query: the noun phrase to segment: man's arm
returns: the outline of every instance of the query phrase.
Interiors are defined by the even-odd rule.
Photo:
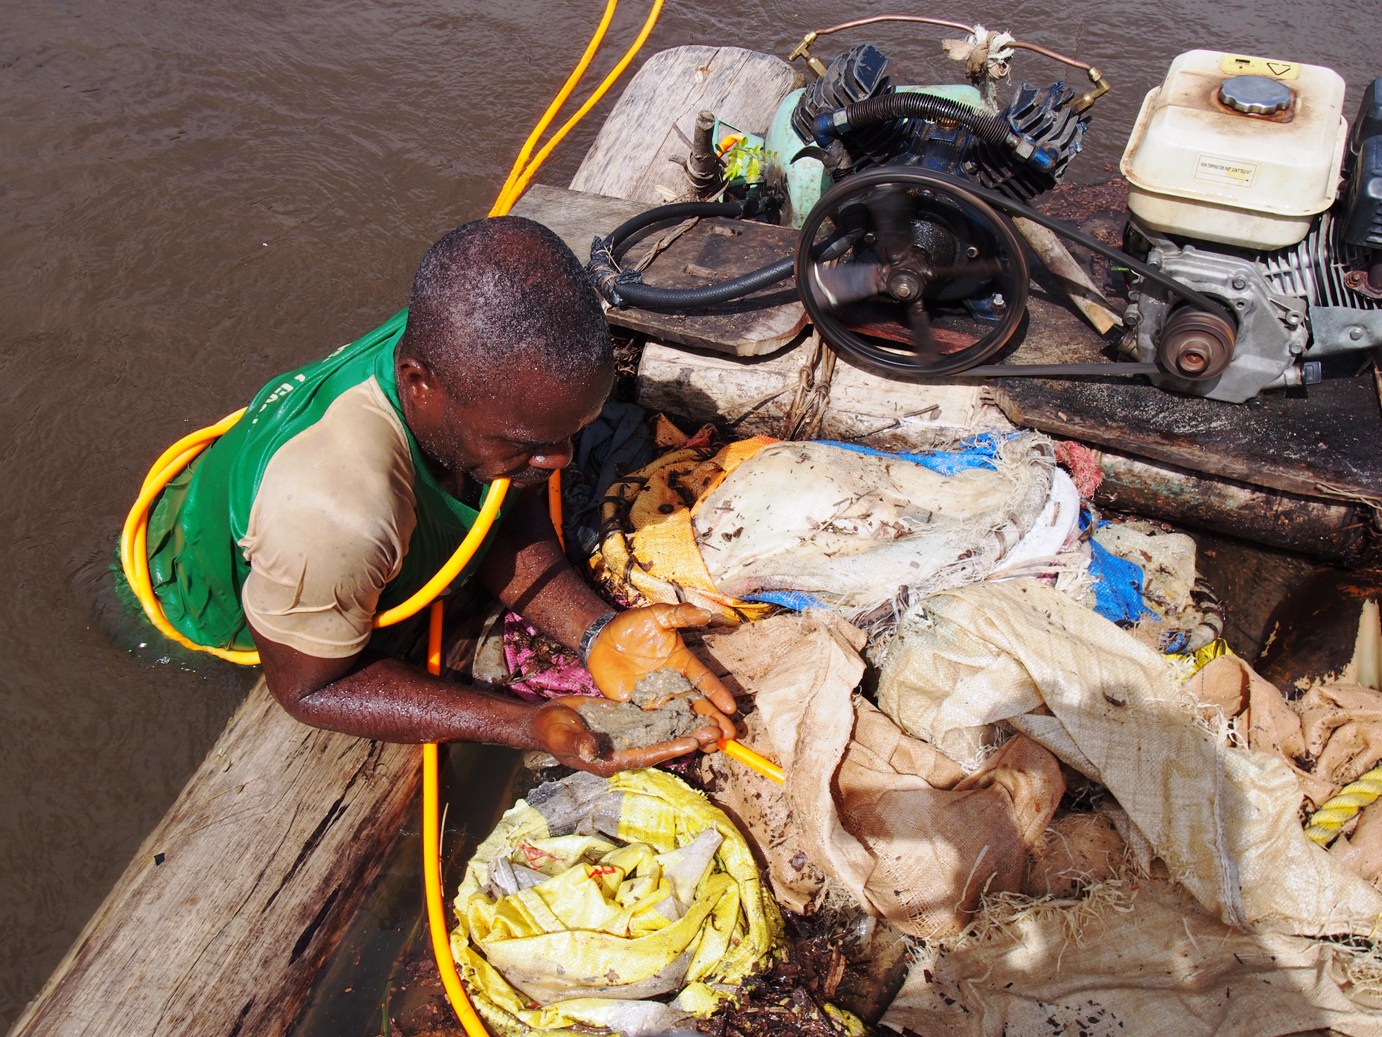
[[[611,611],[607,603],[589,587],[568,562],[556,538],[546,505],[545,491],[528,491],[515,503],[479,572],[483,584],[502,602],[566,646],[576,648],[590,624]],[[626,701],[640,677],[664,668],[679,671],[702,695],[693,708],[717,722],[724,738],[734,738],[735,728],[730,716],[737,710],[733,695],[684,643],[677,630],[708,623],[711,615],[690,605],[655,605],[625,611],[599,633],[586,662],[605,696]]]
[[[712,744],[721,732],[711,720],[693,734],[651,746],[600,754],[596,739],[578,713],[558,701],[535,706],[470,685],[433,676],[406,663],[368,651],[349,659],[319,659],[255,633],[268,689],[291,716],[303,723],[358,736],[405,743],[464,741],[483,742],[549,752],[566,765],[606,775],[625,769],[647,767]]]
[[[584,581],[567,560],[556,537],[547,508],[545,487],[511,492],[517,498],[510,506],[478,573],[481,582],[497,599],[570,649],[578,647],[582,634],[597,619],[610,611],[610,606]]]

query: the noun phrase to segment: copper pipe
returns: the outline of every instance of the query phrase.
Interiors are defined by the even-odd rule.
[[[839,24],[829,28],[815,30],[808,35],[812,37],[831,34],[847,29],[889,21],[910,22],[927,24],[956,29],[970,34],[975,26],[952,21],[921,16],[901,15],[884,15],[860,19]],[[1090,73],[1097,73],[1095,67],[1039,45],[1015,40],[1008,45],[1018,49],[1028,50]],[[1097,74],[1090,77],[1097,79]]]

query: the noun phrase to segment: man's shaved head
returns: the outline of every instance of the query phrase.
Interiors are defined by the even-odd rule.
[[[413,283],[406,330],[398,346],[398,356],[421,360],[456,397],[469,400],[492,399],[516,380],[539,374],[564,382],[586,384],[612,371],[612,348],[609,332],[596,294],[575,255],[551,230],[522,217],[499,217],[470,222],[444,236],[424,256]]]

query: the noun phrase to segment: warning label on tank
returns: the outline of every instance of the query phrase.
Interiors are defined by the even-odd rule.
[[[1250,186],[1255,178],[1259,165],[1210,155],[1200,154],[1198,158],[1194,175],[1195,179],[1212,183],[1240,187]]]
[[[1268,77],[1279,80],[1294,80],[1299,78],[1301,67],[1298,63],[1230,54],[1224,54],[1220,63],[1221,71],[1229,75],[1254,75]]]

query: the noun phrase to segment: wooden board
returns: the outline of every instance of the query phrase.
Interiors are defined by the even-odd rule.
[[[1184,527],[1228,534],[1267,547],[1287,550],[1346,564],[1369,564],[1376,556],[1376,538],[1372,536],[1366,510],[1351,502],[1294,494],[1142,459],[1123,452],[1105,449],[1092,452],[1103,478],[1092,499],[1099,507],[1162,519]]]
[[[771,358],[751,361],[692,353],[652,341],[644,346],[637,377],[637,402],[646,408],[724,425],[739,435],[785,436],[784,427],[805,368],[810,368],[811,350],[805,345]],[[820,437],[856,441],[881,449],[902,450],[941,446],[981,429],[1006,427],[1006,420],[982,386],[959,384],[911,384],[880,377],[841,360],[834,366]]]
[[[290,719],[259,681],[160,825],[144,842],[131,864],[42,990],[15,1023],[9,1037],[49,1037],[53,1035],[160,1035],[274,1037],[289,1031],[307,989],[376,874],[383,854],[412,808],[420,776],[418,750],[315,730]]]
[[[782,58],[734,47],[684,46],[661,51],[649,58],[632,79],[602,127],[570,185],[575,190],[655,204],[686,197],[687,181],[679,161],[685,158],[697,114],[706,109],[743,132],[764,133],[781,99],[800,83],[798,75]]]
[[[664,314],[637,308],[608,308],[609,323],[664,341],[741,356],[756,356],[777,351],[800,335],[807,318],[789,278],[739,300],[678,314]],[[669,288],[698,287],[746,274],[792,255],[798,237],[795,231],[757,222],[715,218],[698,221],[657,254],[643,274],[645,284]],[[590,258],[592,238],[606,236],[629,218],[650,208],[639,202],[547,186],[531,187],[512,212],[544,224],[558,234],[583,262]],[[630,270],[679,224],[674,222],[651,229],[630,244],[620,263]]]
[[[995,398],[1006,414],[1017,424],[1202,473],[1288,493],[1340,500],[1367,498],[1382,502],[1382,410],[1370,370],[1352,377],[1332,377],[1315,386],[1266,393],[1248,404],[1234,404],[1170,393],[1139,379],[994,379]],[[1037,287],[1030,302],[1031,319],[1026,337],[1006,359],[1012,363],[1076,363],[1107,359],[1104,341],[1048,290]]]

